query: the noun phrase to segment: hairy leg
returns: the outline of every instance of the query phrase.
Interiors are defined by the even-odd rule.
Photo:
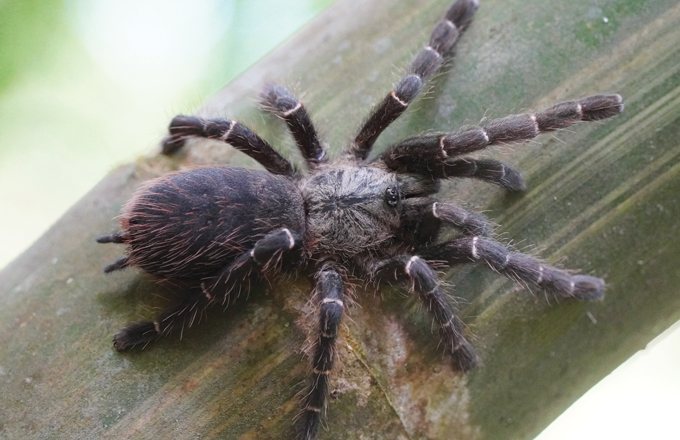
[[[478,359],[472,347],[464,336],[464,325],[455,313],[453,308],[439,287],[440,282],[434,270],[421,257],[403,254],[373,263],[367,268],[370,276],[375,280],[398,281],[407,283],[410,289],[416,292],[427,309],[439,326],[441,336],[447,351],[453,356],[454,366],[461,371],[468,371],[476,366]]]
[[[436,240],[443,228],[454,228],[459,230],[462,234],[472,236],[488,236],[492,234],[493,228],[492,223],[484,216],[476,212],[467,210],[453,203],[442,202],[428,197],[406,199],[402,201],[401,226],[397,235],[402,241],[418,249],[431,244]]]
[[[380,156],[383,161],[392,171],[416,173],[435,178],[444,178],[464,176],[463,167],[460,161],[453,161],[452,157],[468,154],[491,146],[528,141],[540,134],[565,128],[577,122],[599,120],[615,116],[623,111],[622,97],[618,95],[596,95],[578,100],[561,102],[535,114],[528,114],[511,115],[504,118],[494,120],[483,126],[467,127],[455,133],[426,134],[407,139],[391,147]],[[483,178],[478,174],[472,173],[471,177]],[[502,179],[495,181],[488,179],[495,183],[501,183]],[[484,161],[477,161],[478,165]]]
[[[139,346],[144,347],[162,336],[167,336],[178,328],[182,331],[200,320],[207,307],[216,304],[226,305],[237,298],[242,293],[250,290],[251,275],[269,271],[274,273],[281,258],[296,257],[296,251],[300,249],[301,241],[300,237],[284,228],[270,233],[257,242],[251,250],[243,253],[213,277],[204,281],[199,288],[193,288],[182,301],[162,311],[155,321],[131,322],[114,335],[114,347],[121,352]]]
[[[163,140],[163,154],[173,154],[181,148],[188,137],[200,137],[218,140],[227,143],[256,160],[270,172],[274,174],[287,175],[292,175],[294,171],[292,165],[277,152],[269,144],[243,125],[236,121],[231,121],[224,119],[203,119],[196,117],[179,115],[172,119],[169,128],[170,135]]]
[[[316,440],[326,406],[329,389],[329,375],[335,362],[336,354],[336,340],[344,308],[344,284],[342,276],[331,266],[325,266],[316,275],[316,293],[315,297],[319,310],[319,326],[312,359],[312,367],[313,373],[311,383],[307,392],[302,401],[302,410],[299,421],[299,438],[303,440]]]
[[[309,116],[302,103],[297,100],[288,90],[281,86],[270,84],[266,86],[261,96],[263,108],[277,115],[285,121],[291,134],[294,138],[298,147],[310,169],[315,169],[321,164],[329,162],[319,140],[317,133]]]
[[[448,178],[464,177],[469,178],[473,178],[497,185],[511,191],[520,191],[526,188],[524,181],[521,175],[512,165],[492,159],[483,159],[461,158],[457,159],[447,160],[444,164],[443,174]]]
[[[532,285],[561,297],[587,301],[599,300],[603,298],[605,287],[604,280],[591,276],[574,274],[566,270],[559,269],[528,255],[517,252],[512,252],[499,242],[488,237],[464,237],[430,247],[422,250],[424,258],[447,261],[451,265],[471,262],[475,263],[480,262],[488,264],[492,269],[516,281]]]
[[[443,19],[438,22],[431,34],[429,42],[415,57],[406,75],[396,84],[394,88],[372,112],[359,131],[350,147],[350,153],[360,160],[366,159],[374,143],[385,128],[400,116],[421,92],[427,80],[431,78],[439,69],[444,62],[446,54],[451,51],[463,30],[468,26],[479,5],[477,0],[457,0],[449,9]]]

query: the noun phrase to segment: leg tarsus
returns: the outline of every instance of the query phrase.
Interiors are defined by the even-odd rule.
[[[596,95],[576,100],[566,101],[558,103],[536,114],[536,121],[539,127],[540,132],[549,132],[565,128],[574,123],[582,121],[587,122],[605,119],[619,114],[623,111],[624,107],[621,96],[617,94],[612,95]]]
[[[125,351],[140,346],[145,347],[150,343],[154,342],[162,336],[169,336],[181,323],[181,331],[191,326],[202,317],[206,309],[209,304],[209,300],[202,295],[198,290],[194,288],[180,301],[163,310],[157,317],[155,322],[147,321],[132,322],[127,325],[116,333],[113,340],[115,348],[119,351]]]
[[[453,358],[454,367],[460,371],[464,372],[468,372],[475,368],[479,363],[479,359],[474,349],[468,341],[464,340],[457,350],[451,353]]]
[[[164,137],[161,141],[161,154],[168,156],[171,156],[175,154],[181,149],[183,148],[186,143],[187,139],[192,136],[172,135],[172,134]]]
[[[569,289],[571,292],[569,296],[575,299],[583,301],[594,301],[601,300],[603,297],[605,289],[605,284],[603,279],[586,275],[572,275],[567,272],[567,276],[563,276],[564,280],[570,282]]]
[[[276,85],[268,84],[261,95],[262,105],[264,109],[272,112],[283,119],[286,123],[290,132],[294,138],[300,151],[311,169],[316,169],[319,165],[328,161],[320,142],[315,128],[309,116],[302,103],[297,100],[286,88]]]
[[[113,344],[115,349],[120,352],[129,350],[141,345],[145,346],[159,338],[160,334],[158,330],[158,326],[153,322],[147,321],[141,322],[132,322],[128,324],[123,328],[116,332],[113,339]]]
[[[168,128],[170,133],[161,141],[162,153],[166,155],[173,155],[183,147],[188,139],[194,137],[203,137],[203,125],[202,120],[196,117],[177,115],[172,120]]]
[[[450,20],[458,29],[462,31],[469,25],[472,20],[474,15],[479,7],[479,0],[461,0],[454,3],[446,13],[446,19]]]

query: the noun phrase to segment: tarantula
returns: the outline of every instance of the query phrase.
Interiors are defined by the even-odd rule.
[[[454,132],[418,135],[391,146],[375,160],[367,160],[371,147],[384,129],[404,112],[443,63],[478,8],[478,0],[457,0],[435,26],[428,44],[417,53],[408,70],[386,97],[375,107],[345,151],[332,161],[327,157],[304,105],[282,86],[268,85],[262,94],[263,107],[284,120],[309,168],[298,172],[266,142],[237,121],[177,115],[169,125],[170,134],[163,142],[163,152],[170,155],[182,147],[189,136],[224,141],[258,161],[266,171],[221,166],[181,172],[151,180],[125,205],[121,218],[122,231],[97,238],[100,243],[126,243],[128,254],[103,268],[107,273],[135,265],[163,281],[188,287],[185,299],[161,313],[155,321],[130,323],[114,335],[114,347],[120,351],[146,345],[178,326],[191,325],[198,314],[214,304],[228,304],[257,277],[270,277],[306,267],[314,270],[316,283],[313,298],[318,308],[318,331],[311,359],[313,375],[302,403],[299,438],[316,439],[329,395],[329,375],[336,359],[336,341],[343,312],[349,273],[373,282],[401,282],[417,293],[436,323],[445,346],[457,368],[466,372],[475,366],[478,358],[464,335],[464,326],[441,289],[439,280],[428,259],[451,264],[483,262],[502,275],[563,297],[589,301],[603,298],[605,285],[603,279],[555,268],[530,256],[512,251],[492,238],[492,228],[485,216],[435,198],[442,179],[461,177],[477,178],[510,190],[524,190],[523,179],[513,167],[500,161],[465,157],[488,146],[527,141],[542,133],[561,129],[577,122],[605,119],[620,113],[624,109],[620,95],[600,95],[558,103],[538,113],[513,115]],[[441,230],[456,228],[460,234],[455,239],[438,240]]]

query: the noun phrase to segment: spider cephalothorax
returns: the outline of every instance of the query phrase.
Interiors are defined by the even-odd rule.
[[[346,257],[354,256],[368,249],[377,249],[393,238],[400,223],[400,210],[399,183],[395,174],[374,167],[349,164],[328,168],[316,173],[305,182],[301,189],[307,208],[307,233],[311,237],[313,253],[337,254]]]
[[[442,292],[439,279],[428,260],[453,265],[481,261],[503,275],[562,297],[588,301],[603,298],[604,280],[555,268],[530,256],[512,251],[492,237],[492,228],[485,216],[435,198],[441,178],[472,177],[515,191],[525,188],[520,174],[509,164],[490,159],[475,159],[468,155],[489,146],[527,141],[542,133],[562,129],[576,122],[606,119],[624,110],[620,95],[600,95],[558,103],[538,113],[514,115],[454,132],[419,135],[393,145],[373,161],[366,161],[372,145],[384,129],[407,109],[441,65],[478,8],[478,0],[457,0],[434,28],[428,44],[415,57],[406,75],[373,111],[341,156],[330,161],[323,149],[304,106],[283,87],[268,85],[262,95],[263,107],[284,119],[306,162],[307,171],[298,172],[266,142],[237,121],[178,116],[170,123],[170,136],[163,142],[163,152],[170,155],[182,147],[189,136],[222,140],[257,160],[267,172],[228,167],[198,169],[157,178],[142,187],[123,209],[121,232],[100,237],[97,241],[127,244],[127,255],[105,267],[105,273],[135,265],[164,281],[187,286],[185,299],[161,313],[155,322],[132,322],[115,334],[114,345],[119,351],[145,345],[177,328],[192,324],[197,315],[213,304],[227,304],[259,277],[271,277],[300,268],[314,270],[319,324],[312,355],[313,378],[303,400],[299,436],[305,439],[316,439],[329,392],[329,375],[335,361],[335,346],[350,274],[372,281],[400,282],[417,293],[438,326],[445,347],[457,368],[466,372],[477,364],[477,357],[464,335],[464,326]],[[440,239],[440,232],[450,228],[460,231],[456,238]]]

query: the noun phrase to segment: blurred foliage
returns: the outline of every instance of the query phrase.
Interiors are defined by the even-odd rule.
[[[49,61],[50,54],[54,52],[56,46],[64,43],[64,34],[68,27],[64,18],[62,2],[56,1],[20,0],[18,1],[5,1],[0,3],[0,69],[0,96],[9,87],[16,82],[18,77],[34,69],[45,69],[45,61]]]
[[[77,20],[89,20],[84,14],[103,6],[124,8],[127,2],[74,0],[49,1],[11,0],[0,2],[0,209],[4,214],[0,219],[0,267],[2,267],[33,241],[115,165],[132,159],[154,148],[172,114],[194,111],[206,97],[214,93],[330,4],[334,0],[234,0],[231,21],[224,24],[227,31],[201,60],[189,56],[171,61],[166,69],[157,73],[160,85],[152,80],[140,89],[110,76],[100,62],[104,57],[122,56],[92,45],[97,36],[83,33]],[[199,62],[194,78],[179,77],[173,66]],[[197,37],[188,33],[193,29],[200,33],[202,28],[200,22],[175,27],[176,32],[189,41]],[[134,72],[141,67],[123,58],[118,62]],[[164,5],[168,6],[186,2],[172,1]],[[136,72],[142,77],[152,72]],[[186,20],[196,18],[187,14]]]

